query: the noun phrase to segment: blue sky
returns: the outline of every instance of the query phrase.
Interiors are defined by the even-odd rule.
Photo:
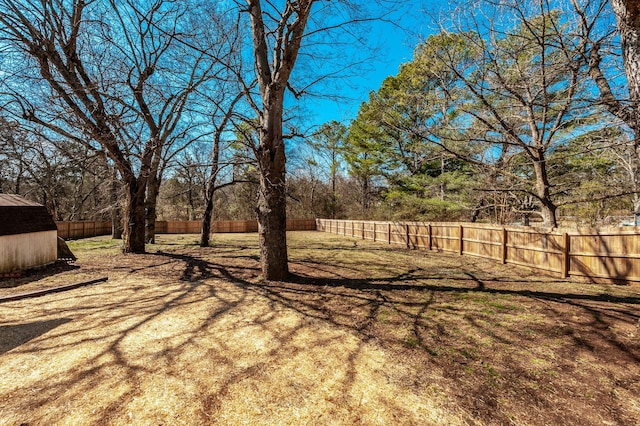
[[[435,25],[430,15],[437,14],[440,8],[448,3],[435,0],[411,1],[406,4],[411,13],[392,18],[394,22],[377,22],[372,24],[371,33],[368,38],[371,43],[380,47],[373,59],[367,63],[365,68],[356,68],[357,75],[349,75],[335,82],[335,88],[327,91],[335,90],[341,99],[337,100],[326,98],[304,98],[303,103],[308,110],[309,116],[307,120],[311,126],[318,126],[330,120],[337,120],[346,124],[356,116],[360,104],[368,99],[370,91],[378,89],[385,78],[397,73],[400,65],[412,59],[414,49],[420,41],[435,31]],[[341,60],[348,61],[360,54],[355,50],[363,48],[354,45],[344,49],[340,49],[336,54],[340,56]]]

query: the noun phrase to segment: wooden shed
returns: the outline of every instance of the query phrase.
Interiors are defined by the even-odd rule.
[[[0,194],[0,275],[47,265],[55,262],[57,258],[57,229],[54,221],[44,206],[16,195],[6,194]]]

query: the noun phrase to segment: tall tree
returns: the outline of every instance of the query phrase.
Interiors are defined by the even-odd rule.
[[[207,180],[204,195],[204,206],[200,244],[201,247],[208,247],[210,242],[211,224],[214,206],[214,198],[216,191],[222,187],[219,182],[219,176],[222,170],[221,159],[221,146],[223,142],[223,135],[232,119],[235,112],[236,105],[242,100],[244,93],[240,90],[236,90],[235,97],[226,103],[215,100],[215,111],[213,115],[214,127],[214,131],[212,144],[211,161],[209,176]],[[222,99],[230,91],[223,91]],[[228,183],[230,185],[233,181]]]
[[[374,100],[376,96],[375,92],[371,92],[369,98],[369,102],[362,104],[355,119],[350,125],[345,143],[344,155],[348,168],[349,174],[356,180],[358,188],[358,203],[360,208],[359,216],[363,218],[369,218],[373,198],[376,191],[375,186],[376,180],[383,179],[388,169],[389,159],[388,155],[389,147],[393,144],[393,140],[380,124]]]
[[[596,85],[600,97],[600,101],[609,112],[629,129],[629,139],[620,138],[621,143],[615,150],[618,154],[624,146],[626,153],[620,156],[622,160],[621,167],[625,169],[629,177],[630,189],[633,194],[633,205],[636,226],[640,225],[640,3],[634,0],[570,0],[581,24],[581,36],[585,45],[585,55],[588,61],[590,74]],[[612,55],[604,53],[611,44],[615,44],[612,51],[621,50],[624,73],[626,77],[626,90],[621,91],[617,90],[620,86],[617,75],[608,72],[612,67]],[[607,5],[610,5],[615,17],[618,40],[612,32],[606,32]],[[597,31],[604,26],[605,32]]]
[[[634,117],[632,121],[634,132],[640,131],[640,3],[635,0],[611,0],[611,4],[616,17],[617,26],[620,37],[623,58],[629,93],[630,108]]]
[[[104,151],[113,162],[126,189],[126,199],[124,215],[124,252],[145,252],[145,224],[146,208],[154,207],[156,190],[161,178],[159,172],[163,154],[172,141],[180,140],[181,118],[187,101],[195,86],[204,81],[212,67],[212,60],[200,50],[186,49],[191,43],[180,42],[192,37],[186,17],[195,5],[183,4],[167,0],[92,2],[79,1],[63,2],[48,0],[37,2],[1,0],[0,5],[0,41],[3,45],[5,66],[15,70],[7,83],[3,94],[14,117],[47,129],[91,150]],[[151,181],[151,193],[146,192]]]
[[[260,173],[260,187],[257,211],[261,252],[262,272],[266,280],[285,280],[289,274],[286,235],[286,161],[283,128],[283,113],[285,93],[302,43],[314,0],[285,1],[279,10],[272,3],[259,0],[247,0],[247,9],[250,19],[253,43],[253,52],[261,102],[259,106],[259,143],[256,149],[257,160]],[[266,12],[263,11],[263,2],[270,9]]]
[[[308,143],[321,158],[320,162],[325,163],[328,170],[331,192],[331,199],[329,205],[329,214],[331,218],[336,218],[339,209],[337,192],[336,187],[338,174],[343,161],[344,146],[344,142],[347,132],[347,127],[343,124],[335,120],[323,124],[311,137]]]
[[[255,150],[261,181],[257,211],[261,248],[261,261],[264,278],[270,280],[284,280],[288,275],[288,262],[286,246],[286,167],[285,140],[299,133],[286,131],[283,121],[286,101],[299,98],[310,92],[310,88],[341,74],[350,67],[340,55],[335,55],[335,44],[360,44],[367,36],[353,27],[377,19],[389,11],[380,4],[390,6],[398,0],[379,0],[365,4],[348,0],[330,2],[314,0],[285,0],[278,2],[262,0],[235,1],[248,14],[252,36],[255,73],[258,84],[259,99],[249,96],[252,105],[258,117],[259,143]],[[307,73],[305,79],[298,76],[292,80],[292,72],[300,55],[304,56]],[[371,4],[383,11],[376,17],[371,14]],[[322,71],[318,72],[318,61],[323,63]]]
[[[382,157],[379,162],[380,174],[386,176],[388,187],[384,194],[385,201],[392,209],[391,217],[398,218],[455,220],[469,202],[466,198],[472,191],[461,191],[469,170],[468,164],[444,150],[441,146],[424,138],[425,134],[441,131],[443,125],[455,115],[455,110],[447,105],[448,101],[437,88],[440,82],[419,70],[426,64],[420,58],[422,49],[418,49],[415,60],[402,65],[398,74],[386,78],[377,92],[371,94],[368,102],[362,105],[357,118],[352,122],[351,141],[356,142],[365,135],[369,134],[370,144],[383,143],[384,147],[369,146],[364,149],[377,151]],[[458,156],[468,155],[472,149],[460,147]],[[459,197],[464,192],[466,197]],[[359,134],[361,138],[353,138]],[[466,186],[472,186],[470,181]]]
[[[454,33],[445,31],[427,41],[422,49],[423,69],[431,79],[443,81],[439,86],[444,99],[455,101],[457,120],[445,122],[441,130],[427,132],[428,139],[457,154],[460,141],[480,147],[481,155],[464,156],[469,162],[509,175],[505,182],[521,182],[515,187],[503,187],[496,190],[522,192],[537,200],[538,211],[546,226],[557,227],[556,211],[559,193],[555,192],[554,185],[550,178],[547,161],[550,153],[574,134],[580,134],[596,126],[589,104],[583,101],[585,92],[585,63],[581,58],[583,44],[568,26],[566,16],[546,2],[518,2],[510,0],[501,0],[490,4],[496,5],[500,18],[489,22],[489,28],[482,28],[479,20],[473,15],[467,30]],[[519,168],[510,170],[506,166],[510,163]]]

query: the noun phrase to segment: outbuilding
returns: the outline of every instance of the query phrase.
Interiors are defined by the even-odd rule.
[[[57,258],[57,228],[55,222],[44,206],[17,195],[7,194],[0,194],[0,275],[48,265],[55,262]]]

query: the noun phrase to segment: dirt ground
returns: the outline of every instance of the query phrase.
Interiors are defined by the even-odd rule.
[[[640,425],[640,287],[602,285],[565,281],[531,270],[474,258],[426,251],[413,251],[323,233],[299,232],[289,233],[291,281],[282,283],[264,282],[260,276],[256,234],[214,235],[212,248],[197,248],[195,236],[162,236],[146,255],[122,255],[117,243],[103,237],[71,242],[78,262],[0,281],[0,297],[108,276],[106,282],[39,297],[0,303],[0,425],[204,425],[208,424],[239,425]]]

